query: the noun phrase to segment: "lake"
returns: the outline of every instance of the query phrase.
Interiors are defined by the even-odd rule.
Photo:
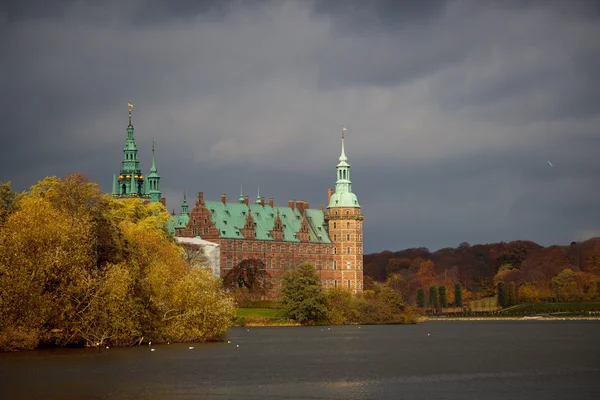
[[[376,326],[278,327],[233,328],[227,338],[232,343],[176,344],[139,347],[102,349],[52,349],[18,353],[0,353],[0,398],[5,399],[270,399],[455,399],[459,400],[502,399],[600,399],[600,321],[433,321],[416,325]]]

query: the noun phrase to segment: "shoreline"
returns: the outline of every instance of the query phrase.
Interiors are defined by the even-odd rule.
[[[538,317],[453,317],[429,318],[423,322],[436,321],[557,321],[561,320],[566,321],[600,321],[600,317],[564,317],[540,316]]]

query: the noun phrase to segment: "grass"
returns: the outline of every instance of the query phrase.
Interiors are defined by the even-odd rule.
[[[493,296],[477,300],[471,301],[467,307],[473,311],[495,311],[499,309],[497,302],[497,296]]]
[[[239,318],[258,318],[275,319],[279,319],[283,317],[283,313],[281,309],[265,308],[236,308],[236,316]]]
[[[600,311],[600,302],[574,302],[572,303],[537,303],[521,304],[507,310],[503,311],[503,313],[512,314],[532,314],[555,313],[560,313],[577,314],[586,313],[590,311]]]

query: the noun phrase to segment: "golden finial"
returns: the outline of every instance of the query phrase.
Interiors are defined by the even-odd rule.
[[[131,125],[131,121],[133,105],[131,102],[128,102],[128,111],[129,121],[129,125]]]

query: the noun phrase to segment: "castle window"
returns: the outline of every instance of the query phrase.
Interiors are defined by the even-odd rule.
[[[350,238],[350,236],[348,233],[347,235],[347,239],[349,242]]]
[[[346,210],[346,215],[350,214],[349,213],[349,210]]]
[[[348,283],[348,288],[352,287],[351,286],[351,282],[349,279],[348,281],[347,285]]]
[[[347,228],[350,228],[350,222],[347,222]]]
[[[337,288],[337,280],[334,280],[334,288]]]
[[[334,247],[333,250],[333,254],[337,254],[337,248]]]
[[[336,215],[338,215],[338,211],[336,209],[335,214]]]
[[[204,235],[207,235],[208,233],[208,228],[204,228]]]
[[[204,224],[207,224],[207,218],[204,218]]]
[[[333,223],[333,228],[336,229],[336,222]]]
[[[347,254],[350,254],[350,247],[347,247]]]
[[[334,235],[334,241],[338,240],[337,239],[337,235],[335,233]]]

